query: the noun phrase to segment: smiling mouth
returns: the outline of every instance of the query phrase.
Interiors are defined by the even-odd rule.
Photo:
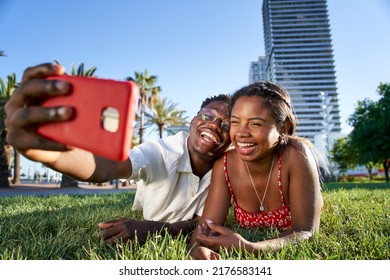
[[[220,144],[220,142],[213,134],[206,131],[204,131],[200,133],[201,137],[206,141],[214,144]]]
[[[252,143],[237,142],[237,147],[242,150],[249,150],[255,147],[257,145]]]

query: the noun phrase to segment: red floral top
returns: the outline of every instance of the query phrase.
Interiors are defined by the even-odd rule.
[[[290,209],[287,205],[286,207],[283,196],[281,180],[281,165],[282,153],[279,154],[278,161],[278,183],[281,202],[282,204],[280,208],[269,212],[264,211],[260,212],[248,212],[244,210],[238,205],[235,197],[231,187],[227,171],[227,153],[225,153],[224,158],[224,171],[226,182],[228,186],[231,197],[233,202],[235,215],[237,221],[241,226],[246,228],[265,227],[271,227],[283,229],[291,227],[291,214]]]

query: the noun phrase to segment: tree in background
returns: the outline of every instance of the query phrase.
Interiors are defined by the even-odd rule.
[[[389,141],[390,121],[390,84],[381,83],[378,88],[378,91],[381,97],[377,102],[375,102],[367,98],[359,102],[355,111],[348,120],[349,123],[353,128],[352,132],[348,136],[352,145],[356,150],[358,163],[366,166],[367,170],[371,170],[373,166],[379,163],[383,164],[386,180],[386,182],[389,182],[389,173],[390,145]]]
[[[186,117],[184,119],[183,115],[185,111],[176,109],[177,104],[165,98],[162,99],[159,97],[155,99],[154,105],[151,109],[152,113],[145,113],[146,121],[146,126],[153,126],[153,125],[157,126],[156,130],[158,131],[160,139],[161,137],[162,139],[164,130],[169,126],[183,126],[187,124]]]
[[[126,78],[127,81],[134,81],[138,85],[139,89],[140,97],[139,95],[138,110],[140,111],[139,118],[140,116],[139,127],[139,144],[143,143],[144,139],[145,127],[145,113],[148,107],[150,110],[154,105],[156,99],[161,91],[161,88],[158,86],[154,86],[157,81],[157,76],[150,75],[146,69],[143,73],[139,72],[135,72],[135,78],[129,77]]]
[[[13,165],[14,171],[13,183],[20,183],[20,154],[14,150],[11,146],[6,143],[6,133],[7,133],[4,121],[5,121],[5,116],[4,107],[6,103],[17,86],[16,76],[13,72],[12,74],[8,75],[6,81],[0,78],[0,131],[1,135],[0,154],[0,187],[9,187],[9,179],[11,172],[12,165]]]
[[[343,138],[341,138],[337,139],[333,145],[331,152],[331,159],[336,165],[338,169],[342,174],[343,176],[345,175],[347,170],[350,169],[355,168],[357,165],[357,153],[354,148],[348,136]]]

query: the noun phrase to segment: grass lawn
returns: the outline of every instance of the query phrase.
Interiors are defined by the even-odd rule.
[[[133,192],[104,195],[77,195],[6,197],[0,199],[0,260],[107,260],[188,260],[187,236],[180,236],[174,239],[169,236],[162,237],[156,234],[150,237],[143,247],[136,243],[122,244],[115,248],[102,246],[98,237],[100,231],[97,226],[98,222],[124,217],[141,218],[141,213],[131,211],[131,205],[134,198]],[[247,260],[259,259],[278,260],[390,260],[390,211],[389,207],[390,193],[390,183],[328,183],[323,191],[325,205],[322,213],[320,233],[316,234],[312,240],[297,244],[292,244],[276,252],[262,254],[259,258],[249,254],[239,254],[234,252],[222,251],[221,255],[224,259]],[[235,223],[233,217],[230,213],[228,224],[250,240],[259,240],[277,235],[276,230],[241,230]]]

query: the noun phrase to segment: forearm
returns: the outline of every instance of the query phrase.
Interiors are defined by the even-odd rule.
[[[174,236],[176,236],[180,234],[180,233],[184,235],[189,234],[194,231],[197,225],[198,221],[197,219],[191,219],[193,220],[185,221],[181,221],[167,224],[167,228],[169,233]]]
[[[286,246],[292,242],[299,242],[310,239],[313,234],[311,231],[294,231],[290,230],[285,232],[276,238],[271,239],[258,242],[249,242],[245,244],[245,250],[249,252],[271,251],[275,251],[282,248]]]
[[[54,162],[45,163],[46,166],[56,171],[64,174],[79,181],[94,182],[94,183],[105,182],[115,179],[122,178],[128,178],[131,174],[131,166],[130,161],[122,162],[116,162],[103,158],[95,156],[91,153],[80,149],[76,149],[66,152],[62,152],[58,158]]]
[[[84,181],[88,181],[92,176],[95,171],[96,167],[92,153],[77,149],[60,153],[56,160],[52,162],[47,162],[43,164],[48,167],[56,171],[64,174],[68,176],[77,180]]]

